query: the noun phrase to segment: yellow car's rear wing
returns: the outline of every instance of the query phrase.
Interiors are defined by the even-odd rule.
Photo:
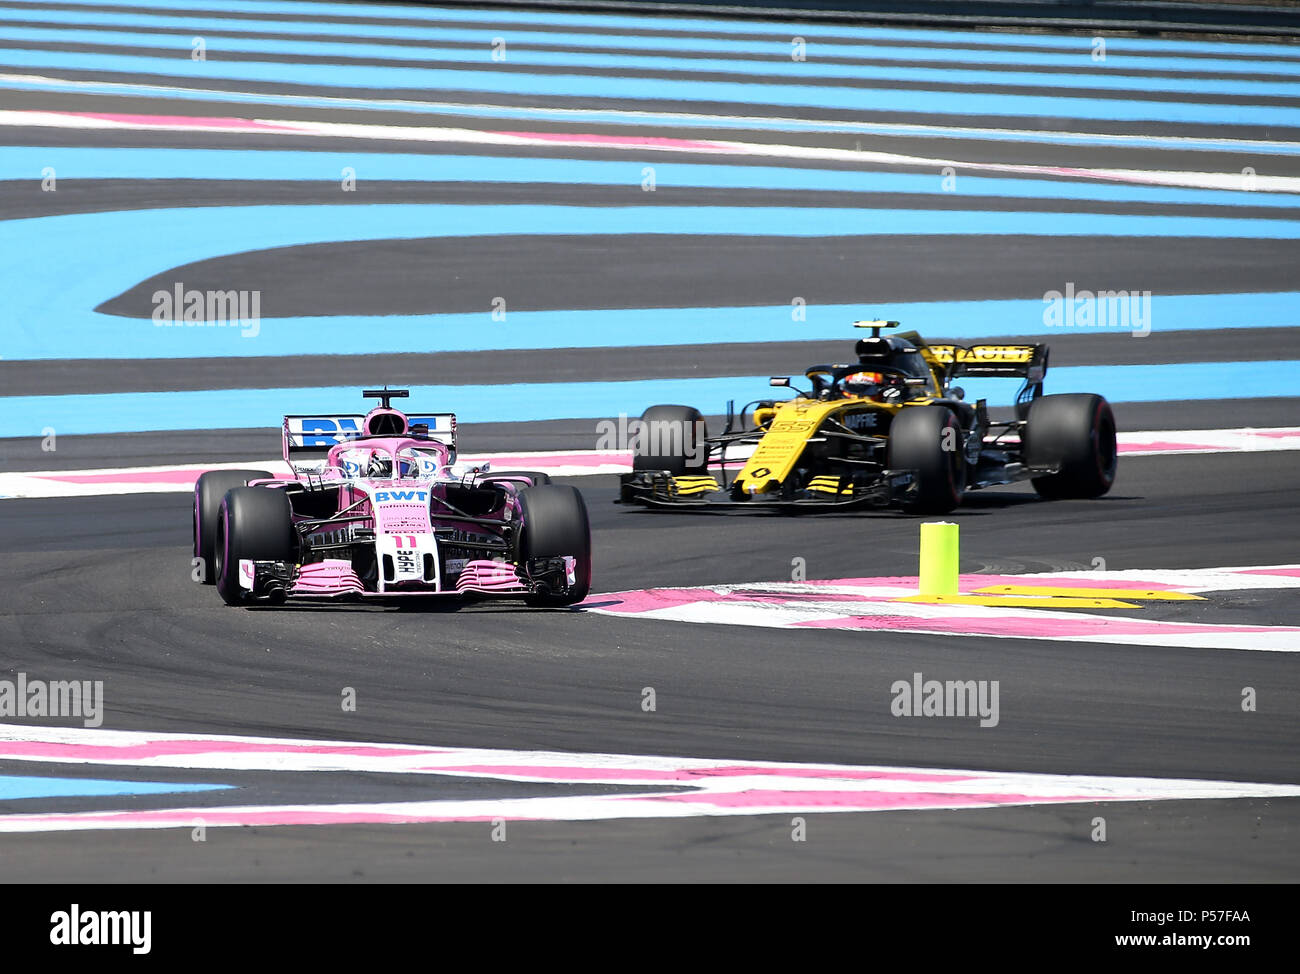
[[[919,346],[923,357],[948,381],[960,376],[981,377],[1020,377],[1032,384],[1040,383],[1047,371],[1048,359],[1048,347],[1042,344],[1020,345],[994,344],[981,344],[966,346],[954,344],[930,344]]]
[[[1043,382],[1048,366],[1048,346],[1044,344],[977,344],[966,346],[953,343],[929,344],[914,333],[904,335],[916,346],[935,374],[943,392],[946,396],[955,379],[964,376],[975,378],[988,377],[1008,377],[1021,378],[1023,382],[1014,400],[1019,418],[1024,418],[1030,403],[1043,394]]]

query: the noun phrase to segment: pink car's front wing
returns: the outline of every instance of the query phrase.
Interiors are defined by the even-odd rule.
[[[252,561],[241,563],[240,582],[249,592],[263,592],[264,571],[278,577],[278,584],[285,596],[299,598],[331,598],[365,596],[383,598],[402,596],[455,596],[467,594],[510,596],[528,594],[532,589],[513,564],[486,558],[466,560],[454,581],[439,572],[437,579],[381,585],[379,590],[368,590],[349,559],[327,558],[298,566]],[[361,511],[371,516],[377,537],[403,536],[409,533],[428,538],[439,528],[429,509],[429,495],[439,486],[435,482],[402,480],[367,480],[364,485],[351,483],[331,469],[322,479],[326,481],[341,479],[340,507],[347,507],[362,501]],[[250,482],[253,486],[274,487],[296,481],[275,480]],[[529,484],[527,477],[507,477],[513,488]],[[520,513],[514,505],[503,517],[506,524]],[[571,559],[566,559],[566,567],[572,571]]]
[[[467,562],[452,587],[436,588],[429,585],[387,589],[383,591],[367,591],[348,559],[327,559],[320,562],[310,563],[293,569],[292,581],[286,595],[297,598],[332,598],[344,596],[361,596],[383,598],[406,596],[455,596],[473,593],[485,595],[527,595],[530,589],[512,565],[484,559]],[[256,588],[258,567],[269,568],[271,564],[243,560],[240,574],[242,586],[251,592]]]

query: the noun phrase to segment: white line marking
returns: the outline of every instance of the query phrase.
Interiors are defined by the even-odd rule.
[[[1294,154],[1300,143],[1287,141],[1236,139],[1217,136],[1166,136],[1048,130],[1026,130],[955,125],[928,125],[840,120],[819,120],[785,117],[616,109],[602,109],[596,114],[636,124],[698,123],[700,127],[746,125],[762,130],[784,127],[806,128],[809,132],[834,132],[947,138],[949,133],[961,136],[995,135],[1010,139],[1022,138],[1056,140],[1065,145],[1098,141],[1121,146],[1157,144],[1161,147],[1179,151],[1231,151]],[[182,93],[200,101],[213,96],[235,97],[243,104],[318,106],[322,103],[343,108],[401,112],[424,109],[441,109],[459,114],[519,112],[518,106],[483,103],[442,102],[408,99],[367,99],[320,95],[304,96],[128,82],[83,81],[39,75],[0,73],[0,82],[40,85],[56,89],[78,90],[109,87],[148,96],[151,92]],[[532,106],[527,110],[542,118],[593,124],[591,110]]]
[[[198,820],[208,827],[259,825],[397,824],[497,819],[562,821],[643,818],[951,809],[1125,801],[1299,797],[1300,785],[1199,780],[720,760],[632,755],[430,747],[211,735],[161,734],[90,729],[0,725],[0,761],[204,770],[261,770],[302,773],[344,771],[435,775],[532,783],[613,784],[635,786],[635,793],[451,801],[223,806],[219,804],[97,812],[14,814],[0,816],[0,833],[128,829],[193,828]],[[881,710],[889,706],[889,695],[881,695]]]
[[[158,121],[95,118],[82,115],[34,111],[0,111],[0,125],[163,131],[232,131],[236,121],[252,121],[267,128],[237,128],[241,134],[293,135],[378,140],[408,140],[544,148],[589,148],[705,154],[716,153],[797,160],[872,163],[879,165],[916,167],[932,170],[948,167],[964,170],[1155,185],[1248,192],[1240,171],[1228,173],[1090,168],[980,162],[864,150],[709,139],[621,140],[605,136],[553,133],[545,137],[439,126],[394,126],[269,119],[235,120],[226,126]],[[1254,176],[1254,191],[1300,194],[1300,177]]]

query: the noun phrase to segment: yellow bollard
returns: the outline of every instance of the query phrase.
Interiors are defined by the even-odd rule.
[[[919,594],[925,596],[949,596],[958,594],[959,527],[956,523],[944,522],[921,523],[920,530],[920,543]]]

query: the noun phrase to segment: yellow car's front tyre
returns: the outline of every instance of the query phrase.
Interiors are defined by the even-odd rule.
[[[665,471],[675,477],[691,474],[703,474],[707,468],[707,447],[705,440],[707,433],[703,417],[696,408],[680,405],[656,405],[647,409],[641,416],[641,427],[636,439],[633,460],[633,471]]]
[[[889,469],[910,471],[914,479],[911,493],[903,509],[909,513],[926,514],[942,514],[953,510],[962,500],[965,487],[965,466],[961,428],[954,414],[946,407],[937,405],[907,406],[895,416],[889,429],[888,462]]]

